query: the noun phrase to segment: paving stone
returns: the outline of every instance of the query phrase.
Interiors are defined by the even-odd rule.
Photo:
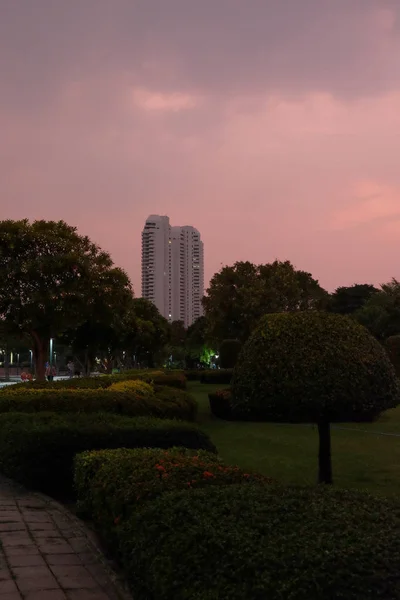
[[[82,553],[87,551],[89,547],[87,539],[83,537],[77,537],[79,538],[70,539],[69,542],[71,546],[75,552],[80,552]]]
[[[16,567],[32,567],[45,566],[46,564],[43,557],[38,553],[37,554],[27,555],[18,555],[14,556],[12,555],[8,557],[8,561],[11,568]]]
[[[0,580],[0,598],[2,598],[3,594],[10,593],[16,593],[19,591],[18,590],[15,583],[13,579],[9,578],[11,579],[8,579]]]
[[[83,564],[90,564],[81,560],[79,555],[74,553],[72,554],[62,554],[46,555],[46,559],[47,563],[51,566],[60,565],[74,565],[81,566],[83,561]]]
[[[29,537],[27,533],[18,531],[16,532],[7,532],[6,534],[2,534],[1,538],[2,544],[4,548],[15,546],[30,546],[34,545],[34,541]]]
[[[29,525],[29,529],[32,531],[42,531],[51,530],[51,531],[56,529],[53,522],[51,521],[41,521],[39,522],[31,522]]]
[[[99,559],[98,553],[92,543],[92,534],[74,518],[51,501],[31,493],[24,493],[23,489],[15,487],[7,480],[0,476],[0,600],[120,600],[121,596],[107,570]]]
[[[61,586],[65,589],[90,589],[99,588],[97,583],[84,566],[66,565],[62,565],[60,566],[52,566],[51,568]]]
[[[102,591],[90,590],[66,590],[67,600],[110,600],[109,595]]]
[[[38,550],[37,546],[33,545],[31,546],[15,546],[17,547],[11,546],[5,548],[5,552],[8,558],[8,559],[12,556],[20,556],[35,555],[39,554],[39,550]]]
[[[66,594],[61,590],[42,590],[38,591],[33,591],[28,593],[24,595],[24,600],[66,600]],[[3,600],[1,596],[0,598],[2,600]]]
[[[16,577],[16,582],[19,589],[22,593],[45,590],[59,589],[59,586],[56,580],[52,574],[48,566],[47,565],[43,567],[21,567],[13,568],[13,572]]]
[[[71,547],[68,543],[64,541],[59,542],[55,539],[51,541],[53,543],[45,542],[42,540],[38,540],[38,547],[44,555],[50,554],[48,555],[55,554],[69,554],[73,553],[73,549]]]
[[[22,521],[10,522],[0,522],[0,533],[2,532],[17,531],[26,531],[26,526]]]

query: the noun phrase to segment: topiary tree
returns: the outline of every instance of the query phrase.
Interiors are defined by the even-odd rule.
[[[399,402],[399,392],[395,371],[384,349],[365,328],[348,317],[327,313],[311,312],[285,313],[264,316],[242,350],[233,376],[232,389],[232,411],[238,417],[272,421],[317,423],[319,435],[319,483],[332,483],[330,428],[331,422],[372,421],[383,411],[396,406]]]
[[[394,335],[389,337],[386,341],[386,348],[388,352],[390,358],[395,368],[396,372],[399,377],[400,373],[400,335]]]
[[[241,348],[241,343],[236,339],[225,339],[221,344],[219,353],[220,363],[221,368],[226,369],[233,368],[236,364]]]

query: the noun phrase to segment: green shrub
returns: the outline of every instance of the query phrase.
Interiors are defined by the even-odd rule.
[[[115,375],[104,375],[92,377],[81,377],[61,380],[50,382],[45,381],[41,382],[36,381],[28,383],[19,383],[12,386],[8,386],[2,389],[0,393],[10,393],[10,388],[17,389],[100,389],[104,389],[109,387],[113,384],[125,381],[132,381],[139,380],[154,384],[172,387],[184,390],[186,389],[186,379],[182,372],[175,374],[167,374],[161,371],[143,371],[138,369]]]
[[[397,405],[399,401],[398,387],[394,369],[381,345],[365,329],[347,316],[309,311],[305,312],[268,315],[262,319],[259,325],[244,346],[234,373],[232,384],[233,393],[232,408],[238,414],[250,414],[253,418],[290,422],[318,422],[322,419],[331,422],[373,420],[383,411]]]
[[[110,389],[54,389],[50,388],[40,389],[18,389],[0,396],[0,413],[11,412],[38,412],[42,411],[59,412],[78,412],[91,413],[100,411],[113,413],[128,416],[151,416],[162,418],[189,420],[194,420],[196,416],[197,404],[191,395],[179,389],[158,386],[155,392],[151,387],[146,396],[136,389],[128,391],[114,391]]]
[[[171,450],[148,449],[132,450],[125,449],[94,451],[81,454],[75,458],[75,487],[77,494],[79,510],[89,516],[107,537],[108,545],[117,543],[115,537],[117,526],[121,526],[142,504],[157,497],[166,492],[179,489],[188,489],[209,486],[259,482],[272,482],[263,476],[245,472],[237,467],[225,465],[211,452],[195,452],[180,448]]]
[[[206,384],[225,384],[229,385],[231,382],[233,373],[233,369],[211,369],[202,371],[200,378],[200,382]]]
[[[105,376],[97,376],[95,377],[89,377],[73,378],[49,382],[45,381],[42,382],[36,381],[14,384],[1,389],[0,396],[4,393],[11,393],[16,391],[36,389],[102,389],[109,387],[113,381],[110,381],[111,377]]]
[[[200,381],[201,376],[204,371],[201,369],[190,369],[184,371],[184,374],[188,382],[189,381]]]
[[[400,581],[398,573],[400,561],[400,508],[398,503],[330,488],[291,488],[254,485],[217,487],[169,493],[150,503],[131,517],[121,532],[123,562],[136,600],[217,600],[221,599],[238,600],[318,600],[322,599],[371,600],[400,600]]]
[[[227,389],[222,389],[208,395],[211,413],[218,418],[226,420],[234,420],[235,417],[232,411],[231,405],[232,395],[231,388]]]
[[[241,348],[241,343],[236,339],[225,339],[221,344],[219,353],[220,365],[222,369],[233,369],[236,365]]]
[[[125,447],[130,448],[152,447],[167,448],[178,446],[215,452],[215,447],[206,434],[193,425],[181,422],[142,417],[136,419],[103,413],[91,414],[67,414],[43,413],[30,414],[22,413],[10,413],[0,415],[0,472],[31,488],[40,490],[58,496],[71,493],[72,485],[72,463],[75,454],[88,450]]]
[[[385,345],[388,352],[390,358],[395,369],[397,376],[400,376],[400,335],[395,335],[389,337],[386,341]]]

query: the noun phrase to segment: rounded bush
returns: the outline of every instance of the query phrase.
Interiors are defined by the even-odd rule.
[[[232,600],[317,600],[321,599],[372,600],[400,600],[399,566],[400,562],[400,504],[396,502],[330,488],[290,488],[256,484],[251,486],[227,486],[168,493],[148,504],[125,525],[122,537],[122,559],[136,600],[164,599],[209,600],[227,599]]]
[[[294,422],[317,422],[321,420],[336,422],[373,420],[384,410],[395,407],[399,401],[398,384],[394,369],[384,349],[365,328],[348,317],[334,314],[310,311],[306,312],[273,314],[265,316],[244,346],[235,369],[232,384],[232,411],[237,414],[250,415],[263,420]]]

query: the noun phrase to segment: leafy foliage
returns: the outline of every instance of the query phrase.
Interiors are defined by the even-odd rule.
[[[383,341],[392,336],[400,334],[400,283],[395,278],[391,282],[382,285],[380,291],[372,295],[360,310],[354,313],[355,318],[371,332],[378,340]]]
[[[271,481],[260,475],[245,472],[237,467],[226,465],[210,452],[193,452],[182,448],[168,450],[149,449],[131,450],[124,449],[87,452],[77,456],[75,460],[75,488],[77,492],[79,509],[88,515],[100,529],[112,538],[118,527],[146,502],[153,500],[166,492],[181,489],[186,490],[209,486]]]
[[[146,417],[132,418],[103,413],[78,414],[59,414],[42,412],[37,414],[11,413],[0,415],[0,472],[33,489],[40,490],[51,495],[70,495],[72,491],[72,467],[74,456],[78,453],[88,450],[123,447],[128,448],[168,448],[178,446],[215,452],[215,447],[206,434],[193,425],[187,423]]]
[[[232,392],[230,388],[226,389],[218,390],[208,395],[209,399],[211,413],[218,418],[226,420],[235,420],[235,416],[232,410],[231,404],[232,402]],[[240,415],[242,421],[245,415]]]
[[[397,503],[360,494],[326,488],[289,488],[255,485],[219,487],[169,493],[150,503],[131,517],[121,533],[123,562],[136,600],[174,600],[181,597],[187,600],[218,600],[225,597],[231,600],[290,600],[308,600],[321,598],[355,600],[400,600],[398,569],[400,558],[400,507]]]
[[[206,384],[228,384],[231,382],[233,374],[233,369],[212,369],[208,370],[205,370],[201,372],[200,378],[200,382]]]
[[[208,336],[219,343],[226,339],[237,339],[242,342],[247,339],[261,317],[266,313],[306,310],[312,310],[325,307],[328,301],[328,295],[312,277],[309,273],[296,270],[289,261],[283,262],[276,261],[271,264],[257,266],[249,262],[238,262],[230,267],[225,267],[212,278],[207,294],[203,301],[206,314]]]
[[[234,373],[233,384],[233,411],[249,413],[262,419],[295,422],[301,421],[318,422],[321,418],[331,421],[373,420],[383,411],[396,406],[399,400],[397,383],[394,370],[383,348],[366,330],[348,317],[320,312],[299,313],[268,315],[262,319],[258,327],[244,347]]]
[[[241,348],[241,343],[237,340],[233,339],[233,340],[228,339],[223,341],[220,347],[219,355],[220,361],[220,365],[222,369],[232,369],[235,367]]]
[[[28,335],[31,339],[39,378],[44,380],[44,369],[49,339],[81,325],[92,315],[107,315],[111,312],[118,313],[132,297],[131,285],[126,273],[114,266],[109,255],[102,251],[85,236],[78,235],[77,230],[64,222],[38,221],[31,223],[27,220],[15,221],[0,221],[0,313],[5,325],[11,333]]]
[[[397,375],[400,376],[400,334],[389,337],[386,341],[385,345],[388,352],[390,358],[395,368]]]
[[[143,382],[130,381],[117,384],[105,389],[55,389],[50,388],[40,389],[36,388],[22,389],[11,390],[0,394],[0,413],[11,412],[21,412],[32,413],[46,411],[61,413],[88,413],[105,412],[128,416],[151,416],[160,418],[188,420],[195,420],[197,405],[193,397],[184,391],[167,387],[163,388],[158,386],[155,390]],[[130,386],[115,390],[115,386]]]
[[[362,308],[366,303],[378,290],[375,286],[368,284],[354,284],[353,286],[347,287],[342,286],[336,289],[336,290],[331,296],[329,304],[329,311],[340,314],[349,315],[354,313]]]

